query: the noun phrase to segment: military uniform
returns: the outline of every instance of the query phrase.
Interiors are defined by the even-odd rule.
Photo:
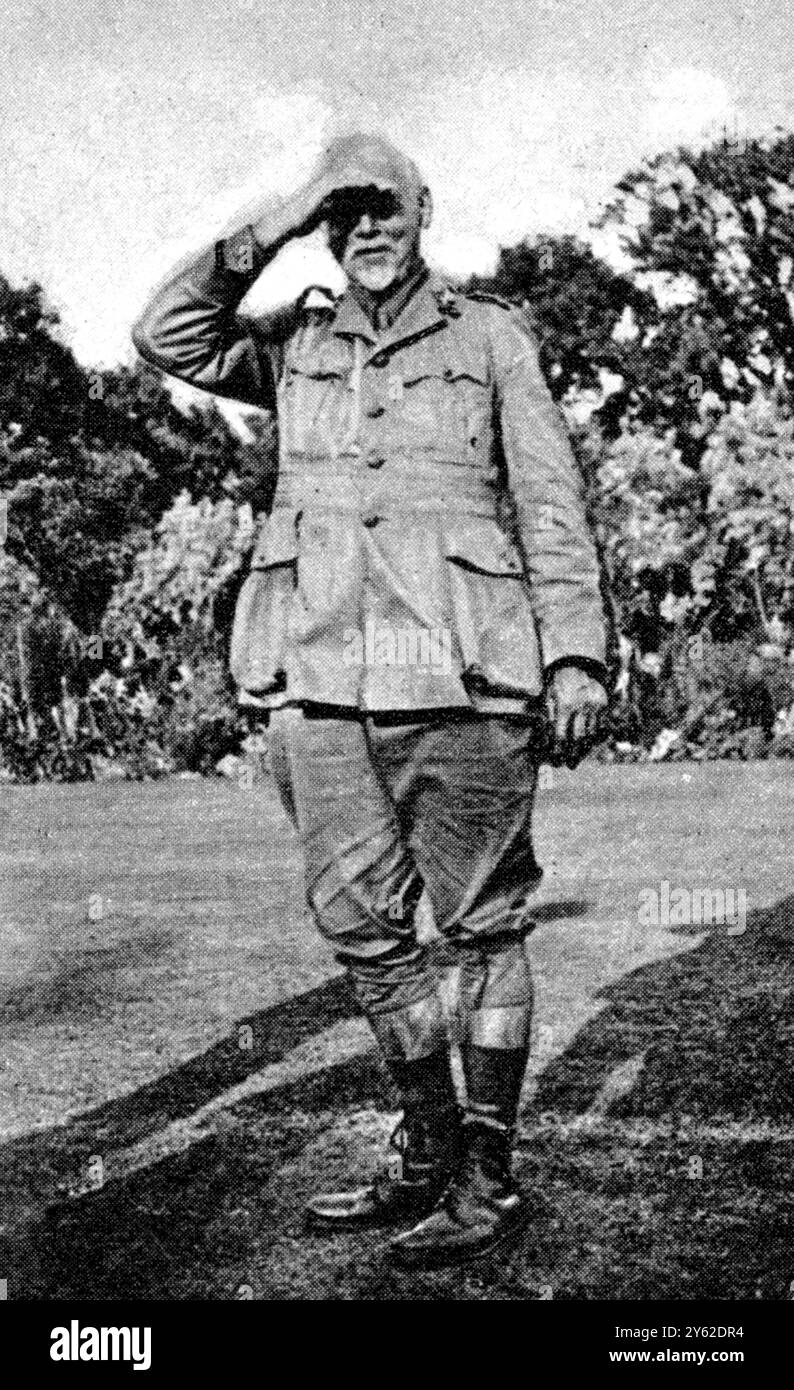
[[[237,307],[262,268],[262,256],[248,229],[198,257],[156,295],[134,331],[142,356],[193,386],[278,413],[280,444],[278,477],[272,509],[263,520],[235,618],[231,665],[244,697],[270,710],[272,764],[282,800],[302,836],[308,901],[315,919],[350,971],[359,997],[410,1109],[413,1070],[435,1058],[437,1139],[453,1104],[441,1007],[414,930],[413,911],[426,886],[438,926],[461,949],[462,995],[472,1056],[501,1055],[507,1094],[482,1099],[480,1114],[514,1111],[528,1047],[531,987],[523,944],[531,892],[540,877],[531,842],[531,809],[541,746],[541,697],[549,670],[567,661],[600,668],[606,656],[597,560],[585,520],[580,483],[566,434],[539,369],[537,346],[520,311],[487,296],[461,294],[422,268],[395,320],[378,331],[349,292],[338,299],[317,289],[281,311],[249,319]]]
[[[157,296],[135,330],[140,354],[193,386],[278,413],[280,440],[279,477],[271,515],[263,521],[232,642],[232,669],[240,686],[271,705],[302,700],[369,711],[436,707],[518,713],[543,691],[544,672],[566,658],[604,661],[604,631],[596,559],[583,514],[580,481],[564,429],[539,369],[537,348],[519,310],[486,297],[467,298],[428,274],[391,328],[378,336],[352,296],[303,299],[283,311],[247,321],[236,308],[257,274],[228,271],[210,251]],[[355,665],[344,661],[343,635],[350,630],[366,631],[368,621],[377,629],[451,633],[452,671],[378,663]]]

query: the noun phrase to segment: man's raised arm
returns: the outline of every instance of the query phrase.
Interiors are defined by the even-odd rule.
[[[144,360],[198,388],[264,408],[274,409],[278,363],[278,333],[268,334],[266,321],[252,333],[252,321],[238,313],[240,303],[264,268],[291,238],[308,235],[323,220],[325,201],[339,184],[327,176],[318,176],[281,204],[272,202],[236,232],[183,261],[154,294],[132,330],[133,343]],[[278,315],[271,320],[275,331]]]

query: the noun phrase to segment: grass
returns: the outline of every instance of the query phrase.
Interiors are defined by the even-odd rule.
[[[597,764],[555,776],[537,811],[538,856],[547,869],[530,948],[538,989],[535,1053],[525,1095],[516,1167],[536,1210],[523,1241],[491,1268],[408,1276],[389,1269],[379,1237],[306,1235],[300,1211],[310,1191],[378,1163],[396,1104],[340,974],[303,913],[297,853],[267,780],[248,790],[217,781],[7,788],[0,844],[0,1022],[4,1068],[0,1072],[0,1274],[13,1298],[524,1299],[788,1299],[793,1287],[794,1025],[792,1008],[794,783],[785,762],[609,768]],[[640,925],[637,895],[666,879],[675,887],[747,888],[747,931]],[[450,961],[437,941],[432,952],[442,974]]]

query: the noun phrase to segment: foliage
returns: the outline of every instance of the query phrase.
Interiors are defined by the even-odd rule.
[[[640,310],[642,333],[637,342],[638,365],[635,374],[635,404],[640,419],[662,429],[673,423],[687,462],[699,454],[707,429],[703,408],[704,400],[725,408],[733,401],[747,403],[759,389],[791,389],[794,370],[794,241],[792,169],[794,165],[794,135],[765,140],[724,140],[697,153],[684,149],[659,155],[621,180],[600,225],[618,236],[631,263],[631,280],[642,288],[652,287],[663,311],[646,323]]]
[[[213,504],[207,497],[194,504],[183,492],[158,524],[152,541],[138,554],[130,579],[116,591],[105,615],[102,636],[107,645],[109,666],[117,673],[117,699],[137,700],[137,708],[146,707],[151,730],[166,762],[176,767],[209,771],[222,755],[236,747],[243,725],[235,707],[234,694],[227,668],[228,645],[234,601],[255,534],[252,507],[226,499]]]
[[[671,435],[661,438],[648,429],[631,426],[609,448],[599,471],[599,529],[623,636],[619,742],[643,737],[651,742],[666,729],[680,732],[667,751],[673,757],[694,746],[733,756],[764,751],[774,736],[778,752],[788,751],[781,720],[794,699],[794,423],[780,401],[760,394],[746,406],[736,404],[712,432],[699,471],[686,468]]]
[[[77,628],[31,572],[0,550],[0,775],[28,781],[51,776],[67,777],[86,774],[85,758],[78,757],[76,764],[70,757],[69,721],[71,717],[68,690],[78,677],[82,658],[81,639]]]
[[[237,748],[243,729],[226,667],[229,632],[235,594],[253,537],[252,508],[227,500],[192,503],[183,492],[134,559],[130,580],[116,589],[98,635],[87,638],[41,588],[35,578],[7,556],[0,586],[0,769],[20,780],[108,775],[153,776],[175,770],[210,771],[224,754]]]
[[[102,372],[85,370],[57,337],[58,322],[37,285],[15,290],[0,276],[0,490],[8,506],[8,551],[37,574],[84,632],[95,631],[114,587],[129,576],[135,556],[150,530],[180,491],[215,501],[226,495],[256,501],[257,488],[264,491],[273,468],[275,438],[270,421],[251,419],[251,440],[243,441],[214,404],[179,409],[160,375],[147,367]]]

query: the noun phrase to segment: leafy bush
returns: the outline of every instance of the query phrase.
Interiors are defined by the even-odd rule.
[[[244,728],[227,668],[229,636],[235,598],[254,539],[254,518],[249,504],[237,505],[228,498],[214,504],[206,498],[194,504],[183,492],[164,516],[149,544],[137,555],[130,579],[115,591],[101,627],[109,666],[115,673],[116,686],[93,684],[90,694],[95,708],[99,695],[109,702],[97,718],[100,728],[110,729],[110,721],[124,715],[133,735],[141,715],[166,767],[210,771],[219,758],[236,747]],[[116,751],[122,751],[124,721],[116,735]]]
[[[87,638],[41,588],[33,575],[8,557],[0,574],[0,744],[4,774],[20,780],[71,779],[98,775],[155,776],[177,770],[211,771],[223,755],[236,749],[247,726],[237,711],[234,689],[227,671],[227,649],[235,595],[253,538],[254,524],[250,506],[230,501],[193,503],[182,493],[135,559],[130,579],[115,590],[99,635]]]
[[[50,777],[68,778],[85,776],[88,770],[84,753],[73,757],[75,708],[70,689],[79,681],[82,659],[82,636],[67,615],[39,583],[35,575],[0,549],[0,775],[21,780],[35,780]]]
[[[748,404],[735,403],[714,427],[698,468],[686,467],[669,431],[663,438],[644,427],[629,426],[609,448],[597,475],[600,494],[599,531],[617,605],[622,642],[622,667],[615,724],[616,744],[639,742],[652,750],[663,732],[676,733],[660,756],[760,756],[769,748],[785,753],[788,734],[775,734],[776,722],[794,698],[794,423],[780,400],[759,394]]]

